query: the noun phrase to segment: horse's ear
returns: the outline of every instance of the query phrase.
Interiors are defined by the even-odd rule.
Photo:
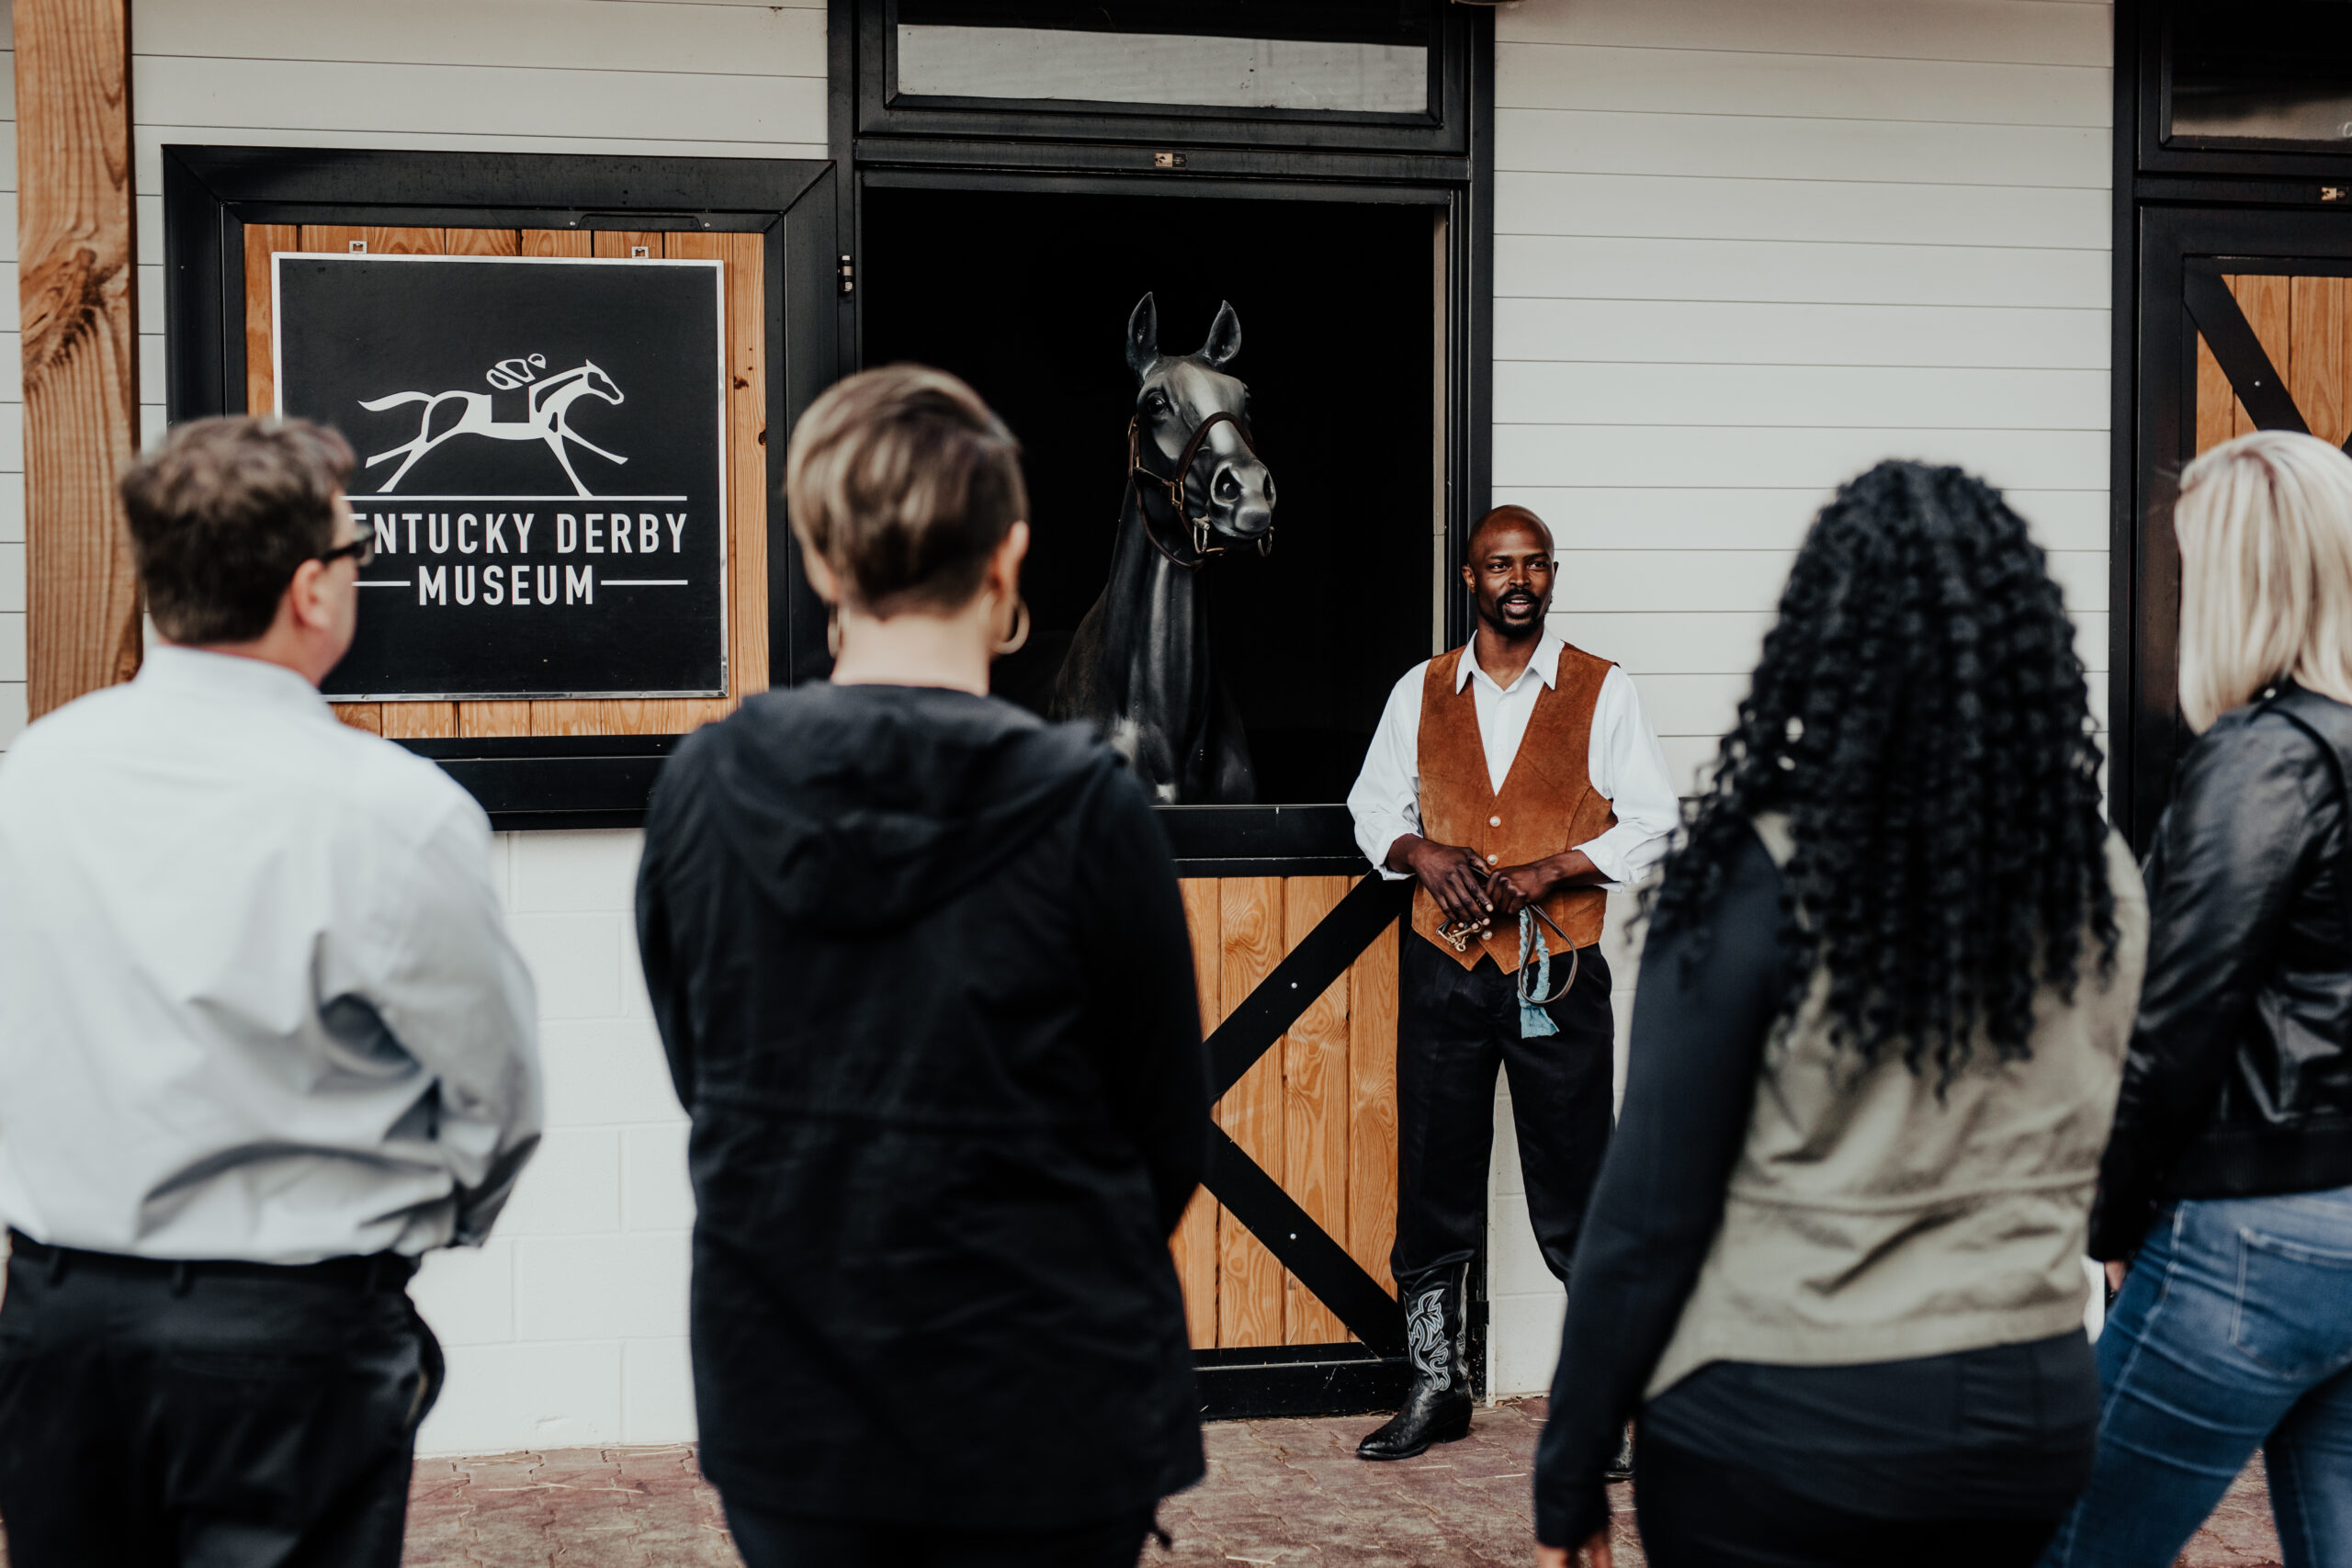
[[[1241,333],[1237,313],[1229,302],[1221,301],[1206,339],[1197,357],[1213,367],[1221,368],[1237,355],[1241,346]]]
[[[1145,378],[1159,357],[1159,330],[1154,295],[1147,291],[1135,308],[1127,323],[1125,354],[1128,366],[1139,382]]]

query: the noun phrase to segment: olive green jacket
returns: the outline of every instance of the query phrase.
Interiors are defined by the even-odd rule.
[[[1966,1068],[1939,1094],[1933,1074],[1914,1074],[1893,1050],[1865,1068],[1850,1050],[1833,1050],[1826,1011],[1828,975],[1816,972],[1804,998],[1768,1038],[1744,1150],[1731,1178],[1724,1220],[1646,1392],[1652,1398],[1705,1363],[1723,1359],[1788,1365],[1856,1364],[1927,1356],[2057,1336],[2084,1319],[2087,1219],[2146,959],[2148,911],[2141,879],[2121,840],[2109,836],[2108,863],[2120,939],[2111,973],[2102,976],[2090,938],[2072,1005],[2048,984],[2036,995],[2030,1058],[2003,1064],[1981,1037]],[[1755,828],[1778,865],[1787,865],[1793,850],[1786,818],[1759,816]]]

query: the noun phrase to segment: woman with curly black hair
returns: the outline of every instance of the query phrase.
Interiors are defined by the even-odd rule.
[[[1888,461],[1845,486],[1818,516],[1794,565],[1750,691],[1650,911],[1621,1120],[1580,1241],[1535,1488],[1543,1560],[1565,1564],[1571,1546],[1608,1563],[1604,1475],[1623,1422],[1638,1409],[1639,1523],[1653,1564],[2030,1564],[2090,1472],[2099,1389],[2084,1326],[2086,1225],[2145,956],[2146,903],[2127,851],[2105,826],[2083,672],[2061,596],[2023,523],[1994,490],[1957,469]]]

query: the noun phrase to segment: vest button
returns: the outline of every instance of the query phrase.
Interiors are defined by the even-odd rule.
[[[1498,863],[1498,855],[1494,853],[1490,853],[1485,856],[1489,864]]]
[[[1489,816],[1489,827],[1498,827],[1502,825],[1502,819],[1498,816]]]

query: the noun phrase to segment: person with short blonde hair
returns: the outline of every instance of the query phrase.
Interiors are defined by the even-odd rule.
[[[2169,1564],[2258,1448],[2266,1453],[2272,1505],[2289,1568],[2352,1562],[2352,457],[2311,435],[2265,431],[2220,445],[2187,467],[2173,517],[2183,567],[2178,694],[2195,739],[2146,860],[2153,923],[2149,960],[2089,1242],[2121,1287],[2098,1347],[2103,1394],[2098,1453],[2089,1487],[2052,1545],[2044,1568]]]
[[[1167,1244],[1206,1162],[1208,1088],[1188,936],[1170,852],[1140,786],[1100,738],[989,696],[989,661],[1026,635],[1018,576],[1029,538],[1017,443],[967,385],[937,370],[899,365],[849,378],[815,402],[792,435],[785,489],[810,581],[839,616],[832,678],[751,698],[734,716],[687,739],[664,771],[649,809],[637,908],[645,974],[678,1094],[693,1118],[691,1168],[696,1201],[691,1330],[703,1470],[718,1489],[747,1564],[1132,1568],[1159,1499],[1200,1477],[1204,1464],[1183,1304]]]

